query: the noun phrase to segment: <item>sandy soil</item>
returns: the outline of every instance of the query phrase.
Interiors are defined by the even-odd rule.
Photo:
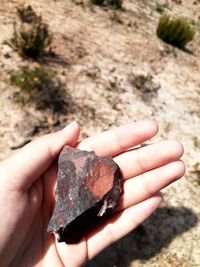
[[[4,158],[12,153],[19,147],[31,140],[34,136],[57,129],[69,122],[76,119],[82,126],[82,138],[121,124],[142,119],[156,119],[160,126],[160,133],[153,141],[168,139],[178,139],[184,144],[187,169],[185,177],[164,191],[164,202],[161,208],[139,228],[109,248],[91,262],[87,266],[164,266],[200,266],[200,211],[199,198],[200,188],[198,184],[197,165],[200,161],[200,139],[199,135],[200,127],[200,49],[199,20],[200,2],[195,5],[188,0],[183,0],[181,5],[174,1],[169,1],[169,6],[164,9],[166,13],[185,16],[198,29],[195,38],[187,47],[189,52],[181,51],[164,44],[156,38],[155,30],[160,15],[155,9],[156,1],[124,0],[123,11],[116,11],[106,8],[93,7],[86,1],[43,0],[39,1],[9,1],[1,0],[0,9],[0,159]],[[22,60],[4,41],[9,39],[13,32],[13,22],[16,18],[16,7],[21,3],[30,4],[40,14],[48,25],[53,35],[53,46],[58,58],[48,63],[50,67],[56,70],[58,76],[62,83],[59,93],[62,97],[63,111],[57,110],[51,103],[43,109],[37,109],[37,103],[28,103],[24,105],[13,100],[18,89],[10,85],[10,72],[17,69],[21,66],[33,65],[33,62]],[[137,89],[133,80],[139,75],[152,75],[152,80],[147,91]]]

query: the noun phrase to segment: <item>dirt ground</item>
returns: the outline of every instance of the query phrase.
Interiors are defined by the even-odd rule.
[[[164,1],[132,0],[124,0],[123,9],[118,11],[107,8],[90,6],[87,0],[43,0],[39,1],[1,0],[0,7],[0,156],[1,160],[38,135],[55,130],[74,120],[80,123],[82,130],[82,138],[125,123],[145,119],[156,119],[160,126],[160,133],[153,141],[168,139],[179,139],[185,147],[184,159],[187,166],[187,171],[183,179],[170,186],[164,190],[164,202],[157,212],[140,227],[106,250],[87,265],[88,267],[99,266],[111,267],[130,266],[166,267],[171,266],[200,266],[200,207],[199,203],[200,185],[200,168],[198,164],[200,160],[200,77],[199,73],[200,65],[200,36],[199,32],[200,24],[200,2],[188,0],[178,1],[166,1],[167,5],[164,9],[164,13],[184,16],[197,30],[194,40],[187,47],[188,51],[181,51],[163,43],[157,38],[155,32],[160,14],[156,9],[156,3],[164,4]],[[56,71],[61,83],[59,95],[62,99],[58,98],[56,103],[63,105],[62,111],[49,100],[48,105],[42,108],[37,108],[37,103],[27,103],[23,104],[14,100],[19,89],[10,85],[10,73],[22,66],[34,65],[32,61],[22,60],[5,42],[13,35],[13,23],[16,19],[16,7],[21,4],[31,4],[37,13],[41,14],[44,20],[48,24],[53,37],[53,48],[58,57],[45,63]],[[135,78],[142,75],[151,77],[146,90],[136,88]],[[58,95],[50,95],[54,100]]]

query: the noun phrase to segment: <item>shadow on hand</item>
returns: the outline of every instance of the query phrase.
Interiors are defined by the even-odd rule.
[[[96,257],[85,266],[90,267],[95,267],[99,266],[110,267],[115,266],[122,267],[128,266],[132,261],[140,259],[141,260],[147,260],[159,253],[163,247],[167,247],[173,239],[185,232],[189,230],[197,224],[198,219],[196,215],[191,210],[184,207],[177,208],[169,207],[163,207],[165,208],[160,208],[143,224],[136,229],[125,237],[120,240],[108,248]]]

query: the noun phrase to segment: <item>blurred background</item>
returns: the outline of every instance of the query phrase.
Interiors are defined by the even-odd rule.
[[[1,0],[0,9],[0,159],[3,159],[39,135],[56,130],[75,120],[81,125],[81,139],[99,132],[128,122],[154,118],[160,126],[159,135],[152,142],[165,139],[176,139],[181,141],[185,148],[184,159],[188,168],[184,178],[165,189],[163,204],[154,215],[134,231],[107,249],[88,264],[88,267],[99,266],[112,267],[129,266],[172,267],[181,266],[200,266],[200,226],[199,222],[200,212],[199,198],[200,190],[200,42],[200,0],[156,0],[43,0],[39,1]]]

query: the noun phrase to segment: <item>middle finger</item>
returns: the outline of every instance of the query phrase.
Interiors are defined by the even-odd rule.
[[[172,141],[166,140],[168,141],[162,141],[155,144],[148,145],[137,149],[128,151],[121,154],[115,157],[114,160],[119,166],[121,170],[122,174],[124,180],[128,179],[145,172],[162,166],[171,162],[178,160],[182,156],[183,152],[183,146],[177,141]]]

